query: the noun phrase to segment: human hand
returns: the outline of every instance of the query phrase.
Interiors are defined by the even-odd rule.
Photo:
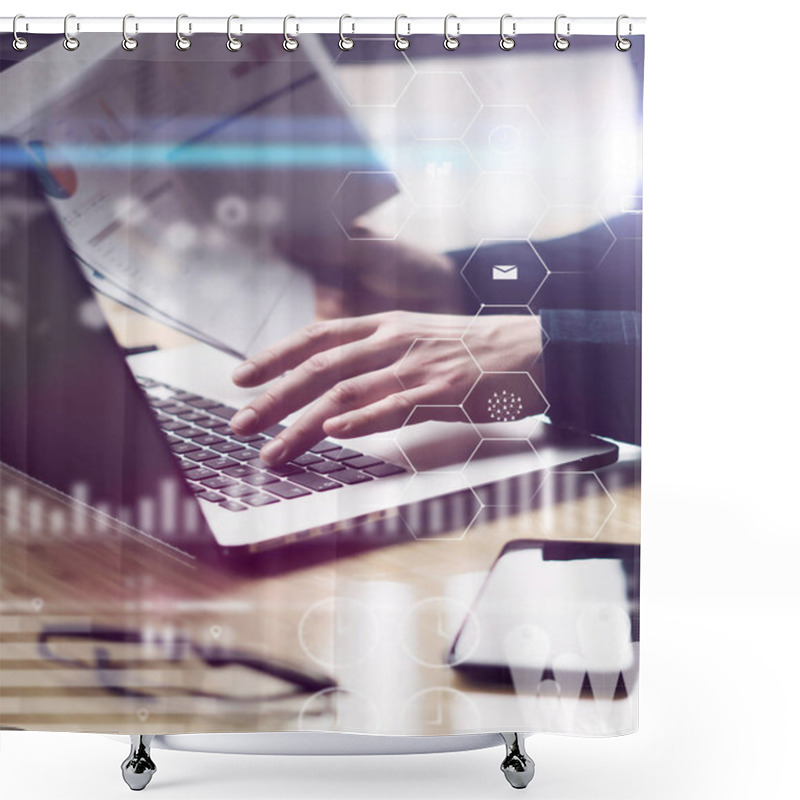
[[[483,371],[501,383],[507,373],[527,373],[541,387],[542,334],[538,318],[531,315],[491,315],[475,317],[395,311],[359,317],[314,323],[241,364],[232,375],[236,385],[251,388],[273,380],[267,388],[234,416],[230,423],[235,432],[247,436],[271,426],[298,409],[308,406],[297,420],[261,449],[261,457],[272,466],[292,459],[328,435],[343,439],[399,428],[416,408],[415,422],[441,417],[442,406],[456,407],[464,401]],[[543,395],[534,390],[527,393],[519,417],[545,411]],[[482,391],[491,393],[492,381]]]
[[[315,278],[318,288],[320,316],[327,319],[362,315],[398,309],[421,312],[456,313],[463,312],[463,283],[454,262],[446,256],[425,250],[398,239],[382,239],[374,232],[356,222],[348,228],[347,234],[318,237],[277,237],[275,247],[295,264],[304,268]]]

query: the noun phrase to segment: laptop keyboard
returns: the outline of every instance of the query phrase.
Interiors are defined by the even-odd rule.
[[[214,503],[232,512],[240,512],[316,493],[330,491],[406,472],[403,468],[325,439],[283,466],[269,467],[258,458],[261,447],[286,427],[278,424],[256,435],[242,436],[233,433],[228,423],[237,410],[211,399],[187,392],[137,375],[136,379],[144,392],[192,490],[199,499]]]

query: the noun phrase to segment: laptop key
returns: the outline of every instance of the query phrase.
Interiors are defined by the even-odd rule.
[[[213,451],[207,450],[197,450],[185,454],[185,457],[192,460],[192,461],[201,462],[212,460],[217,457]]]
[[[198,435],[206,432],[201,429],[195,427],[184,423],[181,428],[177,428],[172,431],[175,435],[180,436],[184,438],[192,438],[192,434]]]
[[[239,483],[226,487],[221,487],[221,492],[229,497],[238,498],[249,495],[258,493],[257,488]]]
[[[270,473],[279,477],[287,477],[305,473],[304,469],[290,462],[290,463],[281,466],[271,467],[267,467]]]
[[[237,409],[220,404],[206,409],[209,413],[228,421],[237,413]]]
[[[177,416],[186,421],[191,422],[203,419],[205,415],[195,410],[185,411],[177,412]]]
[[[195,468],[186,472],[186,477],[192,480],[198,481],[204,479],[214,477],[217,473],[213,470],[201,466],[199,467],[194,463]]]
[[[248,461],[254,457],[258,457],[258,451],[251,448],[243,447],[240,446],[240,449],[228,452],[226,456],[242,461]]]
[[[330,477],[349,485],[356,484],[368,481],[373,480],[373,477],[353,469],[349,468],[341,469],[331,474]]]
[[[328,440],[323,440],[309,449],[309,452],[314,453],[325,453],[328,451],[334,450],[341,449],[341,446],[335,443]]]
[[[357,469],[363,469],[367,467],[375,466],[384,463],[379,459],[372,456],[364,455],[345,460],[344,463],[348,466]]]
[[[204,464],[204,466],[218,470],[221,470],[232,466],[236,466],[238,462],[235,461],[224,456],[220,456],[216,458],[207,460]]]
[[[311,492],[295,484],[290,483],[286,481],[280,481],[280,482],[268,485],[265,490],[269,492],[285,499],[290,499],[311,494]]]
[[[173,432],[179,429],[187,427],[185,420],[177,420],[169,419],[168,421],[160,423],[160,428],[165,431]]]
[[[247,506],[236,502],[232,500],[227,500],[224,502],[220,503],[220,507],[224,508],[228,510],[238,512],[247,510]]]
[[[217,503],[226,500],[225,496],[211,491],[207,490],[197,495],[198,498],[207,500],[211,502]]]
[[[218,401],[198,396],[196,396],[189,398],[182,398],[184,402],[198,409],[209,409],[220,405]]]
[[[325,458],[332,460],[342,462],[351,458],[352,458],[364,455],[357,451],[347,448],[338,448],[338,449],[325,452]]]
[[[256,470],[246,465],[240,464],[235,464],[237,465],[220,470],[225,474],[231,477],[238,478],[242,478],[258,474]]]
[[[216,477],[202,480],[201,483],[209,489],[221,489],[235,484],[237,482],[226,476],[218,476]]]
[[[363,468],[363,471],[371,476],[379,478],[407,472],[404,468],[394,464],[384,462],[377,465]]]
[[[222,434],[226,433],[225,429],[230,430],[227,421],[221,418],[205,415],[200,419],[195,420],[194,424],[200,427],[210,430],[217,430]]]
[[[306,473],[299,475],[293,476],[289,479],[295,483],[299,484],[306,488],[319,492],[331,490],[337,488],[341,488],[342,484],[328,478],[322,475],[311,473]]]
[[[342,464],[332,461],[325,460],[320,462],[309,465],[308,469],[319,474],[328,474],[343,468]]]
[[[311,464],[318,463],[322,461],[322,457],[311,453],[304,453],[292,459],[292,462],[301,466],[307,466]]]
[[[219,453],[226,454],[238,450],[242,447],[240,443],[225,440],[221,443],[216,445],[212,445],[212,449]]]
[[[202,485],[189,483],[190,491],[196,495],[201,493],[205,491],[205,489]]]
[[[253,435],[247,436],[236,434],[234,434],[229,437],[234,441],[246,444],[253,442],[260,442],[265,443],[268,438],[260,434]]]
[[[173,453],[178,454],[185,454],[193,450],[199,449],[198,448],[197,444],[191,441],[186,442],[181,440],[177,443],[171,445],[171,449]]]
[[[246,483],[253,486],[264,486],[269,484],[278,482],[280,479],[265,472],[255,472],[255,474],[243,477],[242,480]]]
[[[223,438],[199,429],[199,433],[189,436],[196,444],[208,447],[223,442]]]
[[[279,502],[279,498],[264,494],[258,494],[242,498],[243,502],[251,506],[256,507],[264,506],[270,504]]]

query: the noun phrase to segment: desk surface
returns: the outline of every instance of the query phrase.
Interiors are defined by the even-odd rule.
[[[573,499],[500,519],[480,516],[463,537],[455,533],[432,540],[409,540],[327,560],[306,568],[267,577],[235,575],[211,565],[192,563],[102,517],[96,517],[81,537],[71,532],[65,499],[7,469],[0,470],[0,511],[2,515],[0,621],[0,725],[28,729],[134,733],[160,733],[313,729],[433,735],[491,730],[561,730],[597,734],[635,728],[636,690],[623,700],[558,697],[545,684],[530,688],[473,684],[444,664],[448,648],[488,570],[505,543],[516,538],[563,539],[639,543],[640,491],[630,472],[608,467],[601,477],[605,490],[572,495]],[[105,689],[96,671],[49,662],[37,650],[37,637],[44,626],[90,623],[167,635],[184,635],[199,643],[243,650],[333,677],[340,688],[265,702],[181,696],[177,690],[156,698],[121,696]],[[126,687],[141,680],[229,695],[260,691],[264,685],[240,673],[207,667],[202,662],[173,664],[154,661],[125,672]],[[191,340],[104,300],[104,307],[117,336],[129,347],[153,343],[171,347]]]

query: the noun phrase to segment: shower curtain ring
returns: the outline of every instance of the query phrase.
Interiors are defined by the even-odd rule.
[[[74,51],[79,47],[80,43],[78,39],[70,34],[68,28],[69,20],[75,18],[76,14],[67,14],[64,19],[64,36],[63,47],[69,51]],[[79,30],[79,24],[76,23],[76,30]]]
[[[181,32],[180,28],[181,20],[189,16],[186,14],[179,14],[176,19],[176,48],[182,51],[187,50],[191,45],[191,40],[184,36]],[[189,25],[189,30],[191,33],[191,22]]]
[[[444,40],[443,44],[446,49],[452,51],[457,49],[460,44],[458,37],[460,33],[460,23],[455,14],[449,14],[445,17],[444,24]],[[448,24],[451,19],[456,19],[456,31],[455,35],[451,35],[448,30]]]
[[[226,46],[229,51],[236,52],[242,48],[243,42],[232,35],[231,26],[232,21],[240,18],[236,15],[232,15],[228,17],[227,26],[227,39]],[[243,27],[240,24],[240,33]]]
[[[617,39],[615,46],[619,52],[624,52],[630,49],[632,45],[630,40],[621,36],[620,29],[621,28],[620,24],[623,19],[629,19],[628,15],[621,15],[617,17],[616,28],[616,33]],[[632,31],[632,26],[629,22],[628,27],[629,36]]]
[[[339,34],[340,38],[338,44],[340,49],[344,51],[350,51],[354,46],[354,40],[345,36],[343,32],[343,26],[344,20],[353,18],[349,14],[345,14],[340,17],[339,24]],[[354,24],[351,24],[352,31],[354,32],[355,28]]]
[[[17,28],[18,19],[26,19],[24,15],[19,14],[14,16],[12,25],[13,39],[12,45],[15,50],[20,51],[25,50],[28,46],[29,43],[27,39],[18,35]]]
[[[559,20],[568,18],[564,14],[560,14],[555,17],[554,26],[554,37],[555,35],[554,45],[555,49],[562,52],[569,48],[570,43],[569,40],[560,35],[558,28],[559,26]],[[567,21],[567,35],[569,35],[571,31],[571,24]]]
[[[407,19],[406,15],[402,14],[395,17],[395,40],[394,45],[396,49],[400,51],[408,49],[410,45],[410,40],[407,38],[400,35],[399,30],[399,23],[401,19]],[[410,35],[410,24],[407,22],[407,35]]]
[[[516,33],[516,23],[512,21],[512,35],[510,36],[505,33],[504,27],[506,19],[512,19],[512,14],[505,14],[501,16],[500,23],[500,40],[499,44],[500,48],[506,51],[513,49],[515,45],[515,41],[513,37]]]
[[[131,14],[127,14],[123,17],[122,26],[122,37],[123,37],[121,45],[124,50],[129,51],[135,50],[138,45],[138,41],[136,38],[132,37],[127,34],[127,20],[136,18]],[[138,24],[136,24],[134,29],[138,30]]]
[[[289,20],[294,20],[297,18],[291,15],[287,15],[284,19],[283,30],[284,39],[283,44],[284,49],[289,52],[296,50],[299,46],[299,41],[288,34],[288,24]],[[296,32],[299,32],[299,25],[296,24]]]

